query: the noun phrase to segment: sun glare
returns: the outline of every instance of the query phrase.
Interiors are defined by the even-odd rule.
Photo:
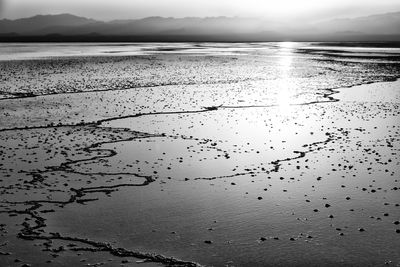
[[[279,53],[280,55],[278,72],[279,78],[278,91],[276,97],[276,102],[281,112],[286,113],[290,113],[292,108],[291,109],[292,95],[292,88],[293,86],[291,80],[291,74],[293,58],[293,47],[295,43],[291,42],[283,42],[278,45],[281,47]]]
[[[281,48],[290,48],[290,49],[294,47],[295,46],[295,42],[280,42],[279,45]]]

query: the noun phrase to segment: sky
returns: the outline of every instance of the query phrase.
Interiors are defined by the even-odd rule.
[[[285,21],[298,20],[313,22],[326,19],[337,18],[355,17],[381,13],[400,11],[400,0],[0,0],[0,18],[14,19],[24,17],[28,17],[39,14],[52,14],[69,13],[90,18],[101,20],[128,19],[142,18],[152,16],[175,17],[198,17],[225,16],[254,17]]]

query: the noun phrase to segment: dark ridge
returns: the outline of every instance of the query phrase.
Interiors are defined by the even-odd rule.
[[[350,41],[346,42],[325,42],[313,43],[313,45],[320,46],[326,46],[347,47],[366,47],[385,48],[400,48],[400,41],[391,41],[371,42],[373,41],[367,42],[369,41],[363,42],[353,42]]]
[[[0,41],[5,43],[10,42],[67,42],[222,42],[230,43],[239,42],[275,42],[286,41],[309,42],[336,42],[344,44],[348,42],[353,43],[359,42],[362,43],[371,43],[376,44],[374,41],[378,40],[384,42],[390,42],[397,45],[396,47],[400,47],[400,34],[396,35],[329,35],[325,34],[311,35],[294,35],[270,34],[261,32],[256,34],[214,34],[174,35],[161,34],[153,35],[105,35],[93,33],[82,35],[64,35],[55,33],[46,35],[37,35],[33,36],[12,34],[0,35]]]

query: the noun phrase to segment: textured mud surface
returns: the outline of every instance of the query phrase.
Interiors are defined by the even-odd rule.
[[[229,266],[306,265],[400,265],[400,189],[399,167],[400,121],[400,81],[388,82],[400,76],[399,63],[392,57],[371,57],[366,55],[312,51],[270,44],[268,50],[255,45],[226,54],[168,54],[110,57],[73,57],[8,61],[0,61],[3,98],[0,102],[0,191],[0,262],[6,266],[37,266],[106,265]]]

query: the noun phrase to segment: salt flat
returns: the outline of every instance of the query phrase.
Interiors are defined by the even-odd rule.
[[[373,266],[387,264],[400,264],[399,159],[400,96],[399,65],[392,51],[373,51],[381,57],[370,57],[370,52],[346,56],[351,48],[342,48],[345,54],[332,53],[330,48],[316,47],[300,43],[267,43],[263,44],[180,45],[134,46],[131,51],[106,56],[96,47],[83,55],[43,56],[41,50],[25,59],[4,57],[0,64],[2,84],[0,147],[1,219],[1,260],[10,265],[20,262],[42,265],[49,260],[49,265],[93,264],[116,265],[147,261],[149,265],[213,266],[340,265]]]

